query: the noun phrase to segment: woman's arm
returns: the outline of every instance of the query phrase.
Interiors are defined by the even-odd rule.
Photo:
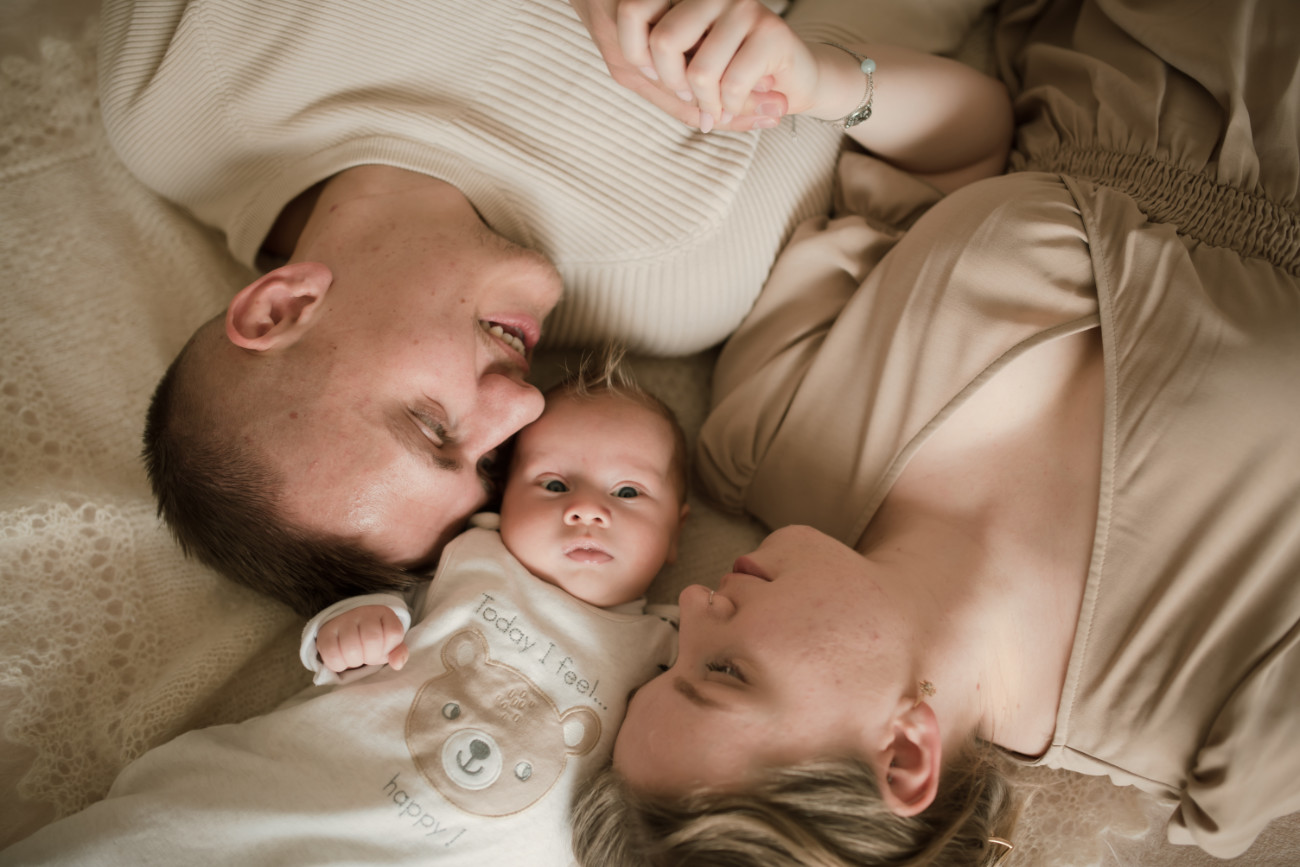
[[[897,46],[875,44],[846,46],[876,63],[871,118],[848,129],[848,134],[874,154],[948,192],[979,179],[1003,172],[1013,136],[1012,106],[1004,84],[963,63]],[[819,63],[819,81],[815,106],[803,113],[822,118],[841,118],[856,109],[864,94],[865,77],[856,58],[846,50],[819,44],[810,46]]]
[[[844,117],[861,105],[868,81],[851,51],[827,45],[805,43],[784,21],[756,0],[684,0],[671,6],[669,0],[571,0],[596,41],[615,79],[678,119],[702,129],[744,130],[774,126],[784,114],[802,114],[828,121]],[[1004,85],[962,63],[901,47],[876,44],[845,47],[876,62],[871,118],[847,131],[868,150],[947,191],[1003,169],[1012,136],[1012,113]]]

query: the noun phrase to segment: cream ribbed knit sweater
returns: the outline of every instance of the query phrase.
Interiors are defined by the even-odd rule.
[[[765,133],[700,134],[671,119],[613,82],[580,20],[563,0],[357,3],[235,0],[107,3],[101,57],[101,98],[111,140],[128,167],[151,187],[225,233],[234,256],[249,264],[281,208],[301,190],[348,167],[375,162],[411,169],[449,181],[462,190],[493,229],[554,259],[566,281],[566,296],[548,324],[547,345],[557,347],[618,338],[638,351],[665,355],[695,352],[724,339],[748,311],[778,250],[798,221],[828,208],[833,163],[842,138],[837,127],[802,118]],[[827,38],[852,35],[820,24],[811,28]]]

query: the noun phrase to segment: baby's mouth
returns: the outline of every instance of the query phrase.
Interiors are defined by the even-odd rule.
[[[591,564],[600,564],[608,562],[615,558],[598,545],[594,543],[585,541],[577,543],[566,548],[565,554],[568,558],[577,562]]]

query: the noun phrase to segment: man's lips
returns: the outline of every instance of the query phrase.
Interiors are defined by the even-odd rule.
[[[498,327],[524,347],[522,351],[525,355],[530,352],[540,340],[541,328],[538,320],[534,317],[525,313],[499,313],[485,317],[482,321],[486,323],[485,328]]]

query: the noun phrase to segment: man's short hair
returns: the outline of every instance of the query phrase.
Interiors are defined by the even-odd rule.
[[[187,388],[186,365],[198,333],[170,365],[156,388],[146,418],[142,454],[159,513],[186,555],[195,557],[228,578],[285,603],[300,615],[312,616],[342,598],[373,592],[403,592],[422,578],[383,561],[354,542],[306,530],[285,519],[279,508],[281,477],[261,455],[241,448],[208,425],[193,422],[198,411],[196,389]]]

